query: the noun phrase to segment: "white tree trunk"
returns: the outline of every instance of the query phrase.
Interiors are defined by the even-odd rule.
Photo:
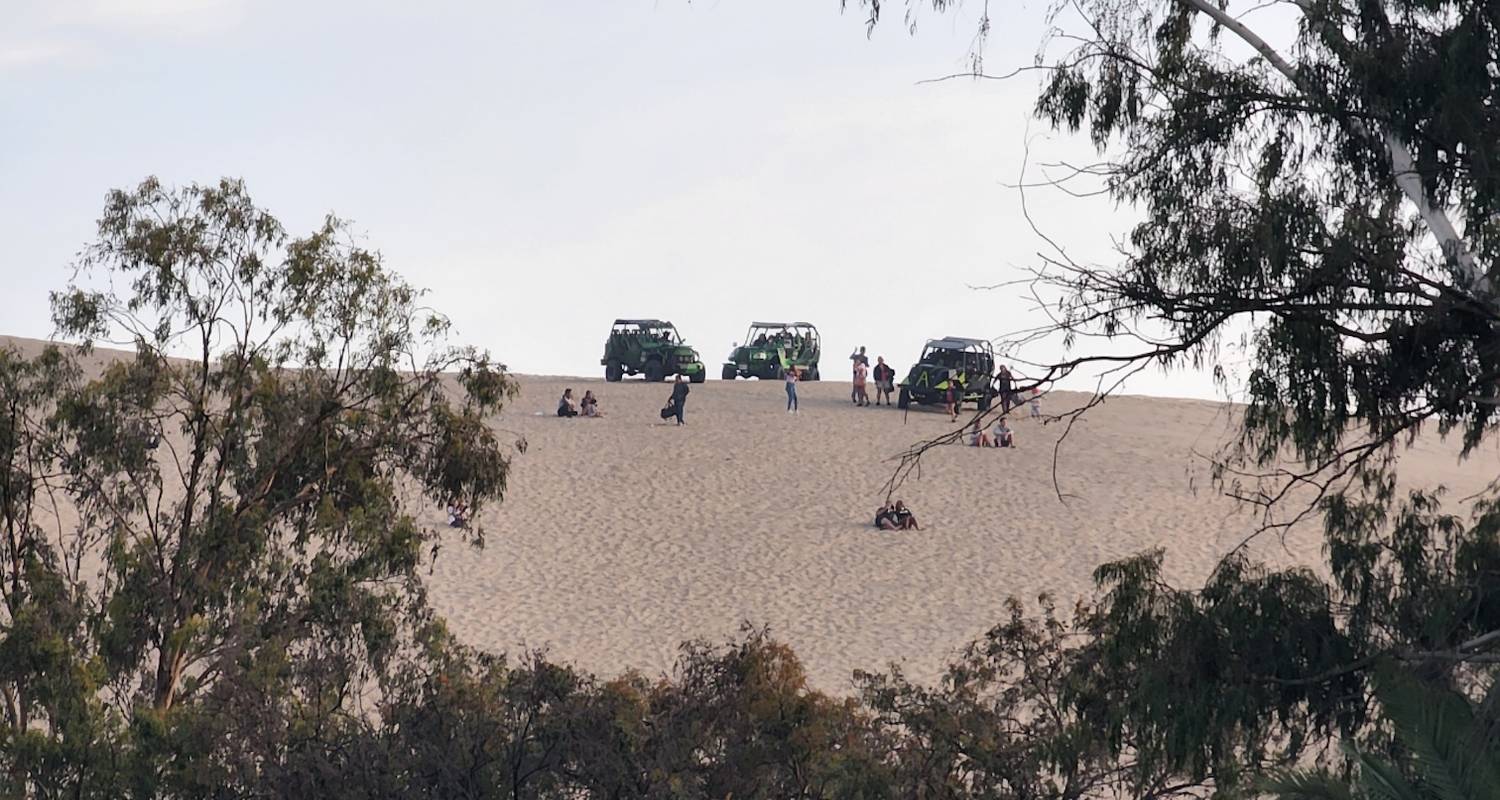
[[[1408,146],[1397,133],[1387,130],[1377,132],[1361,119],[1351,119],[1349,123],[1357,133],[1384,143],[1396,185],[1415,207],[1424,223],[1454,267],[1463,291],[1471,295],[1474,300],[1491,309],[1500,318],[1500,309],[1493,286],[1485,272],[1475,261],[1471,251],[1444,209],[1435,207],[1430,203],[1419,172],[1415,168]],[[1263,39],[1210,0],[1179,0],[1203,13],[1250,45],[1296,87],[1302,88],[1302,83],[1295,68]]]

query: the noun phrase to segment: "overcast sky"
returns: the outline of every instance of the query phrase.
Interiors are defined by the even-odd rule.
[[[248,0],[4,0],[0,18],[0,333],[44,338],[50,331],[46,293],[65,284],[73,254],[89,241],[105,192],[153,174],[172,184],[242,176],[256,199],[296,232],[307,232],[330,210],[353,220],[358,231],[454,322],[460,340],[486,347],[519,372],[597,375],[605,333],[616,315],[671,318],[714,373],[751,319],[792,318],[814,321],[824,333],[826,373],[842,377],[845,354],[861,343],[905,369],[929,336],[996,337],[1041,321],[1017,292],[971,288],[1019,278],[1045,246],[1023,220],[1017,182],[1030,143],[1032,162],[1092,157],[1088,144],[1053,135],[1029,117],[1038,82],[1031,74],[1004,83],[918,82],[964,69],[974,28],[972,15],[924,16],[912,37],[895,15],[867,39],[860,12],[840,13],[838,0],[389,2]],[[1106,202],[1033,191],[1026,198],[1037,224],[1081,259],[1103,260],[1132,217]],[[1044,33],[1045,2],[998,3],[986,64],[995,73],[1031,63]],[[1212,397],[1214,390],[1202,374],[1143,375],[1129,386],[1138,393]]]

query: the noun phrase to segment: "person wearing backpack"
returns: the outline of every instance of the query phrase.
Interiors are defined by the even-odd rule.
[[[678,373],[675,377],[670,402],[676,421],[676,425],[685,425],[684,414],[685,404],[690,387],[682,380],[682,376]]]

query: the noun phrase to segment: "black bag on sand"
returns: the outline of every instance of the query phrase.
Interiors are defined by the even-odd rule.
[[[674,415],[674,410],[673,406],[670,402],[660,410],[660,416],[662,420],[666,420],[670,418]]]

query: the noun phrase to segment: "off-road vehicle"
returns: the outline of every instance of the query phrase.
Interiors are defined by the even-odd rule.
[[[605,367],[605,380],[613,382],[620,381],[624,375],[644,374],[647,381],[660,382],[670,375],[682,375],[694,383],[702,383],[706,378],[706,369],[695,350],[684,342],[672,322],[652,319],[616,319],[613,325],[600,363]]]
[[[957,381],[962,388],[962,402],[975,402],[981,411],[988,410],[995,396],[992,378],[995,367],[993,351],[989,341],[957,337],[928,340],[918,361],[899,385],[898,408],[905,409],[914,401],[920,404],[934,404],[943,403],[951,381]]]
[[[743,344],[735,346],[722,368],[722,380],[732,380],[738,377],[768,379],[779,379],[794,366],[800,368],[803,380],[815,381],[819,379],[820,337],[814,325],[804,322],[751,322]]]

